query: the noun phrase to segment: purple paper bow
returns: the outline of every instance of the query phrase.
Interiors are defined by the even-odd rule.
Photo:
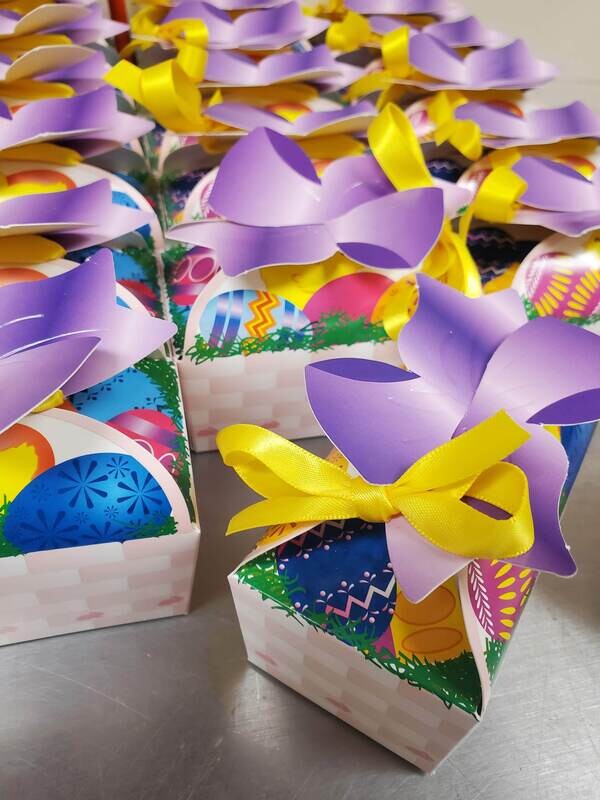
[[[24,195],[7,199],[0,203],[0,242],[2,237],[29,234],[41,234],[59,243],[67,252],[81,249],[110,241],[150,223],[153,216],[149,213],[112,203],[112,192],[109,180],[103,179],[87,185],[57,192]]]
[[[423,27],[422,32],[434,37],[450,48],[467,47],[497,47],[506,43],[508,39],[504,34],[486,27],[474,15],[449,22],[437,22]],[[370,27],[377,34],[384,35],[396,29],[399,24],[398,19],[393,17],[376,15],[369,18]],[[410,27],[416,32],[420,29]]]
[[[243,103],[227,102],[210,106],[205,109],[204,116],[238,130],[248,132],[258,127],[268,128],[282,135],[294,138],[302,138],[310,136],[324,136],[334,133],[356,134],[365,132],[369,124],[377,114],[375,107],[368,101],[362,101],[355,104],[326,111],[309,111],[290,121],[268,110]]]
[[[418,275],[419,303],[416,313],[399,335],[400,356],[407,369],[362,359],[334,359],[306,367],[308,397],[315,416],[329,438],[366,480],[375,484],[391,484],[423,455],[503,409],[531,434],[531,439],[508,459],[527,474],[535,532],[534,547],[511,563],[564,575],[573,574],[576,567],[562,536],[558,514],[560,496],[569,463],[561,443],[542,425],[572,425],[600,418],[600,337],[550,316],[528,321],[517,292],[508,290],[472,299],[422,274]],[[388,551],[400,586],[412,602],[418,602],[469,561],[440,549],[416,532],[402,516],[387,523]]]
[[[58,276],[31,283],[18,283],[0,288],[0,374],[4,382],[0,410],[0,432],[19,420],[59,389],[68,395],[85,389],[109,378],[155,350],[174,334],[176,329],[174,325],[145,313],[125,308],[116,304],[116,282],[112,255],[109,250],[101,250],[81,265]]]
[[[0,37],[16,37],[44,33],[62,34],[68,36],[73,43],[82,45],[97,42],[127,30],[128,26],[105,18],[99,5],[95,2],[87,6],[71,3],[41,5],[22,15],[12,11],[0,10]]]
[[[16,111],[11,119],[0,119],[0,151],[37,142],[59,142],[77,151],[85,158],[101,154],[131,141],[153,129],[153,122],[118,110],[116,91],[111,87],[106,85],[92,92],[67,98],[40,100],[23,106]]]
[[[343,88],[357,80],[364,73],[361,68],[336,60],[326,45],[322,45],[307,51],[278,53],[264,57],[259,63],[240,53],[214,50],[209,52],[205,73],[205,81],[213,85],[232,86],[267,86],[283,82],[308,81],[319,83],[324,90],[331,91]]]
[[[442,19],[453,19],[460,16],[464,16],[462,6],[453,0],[346,0],[347,8],[360,14],[375,15],[379,14],[403,16],[412,15],[432,15]]]
[[[525,43],[519,39],[503,47],[495,48],[480,48],[469,53],[463,58],[437,38],[424,32],[409,37],[409,58],[411,66],[418,72],[427,76],[426,80],[412,77],[404,78],[390,78],[394,82],[429,89],[449,89],[480,90],[496,88],[532,88],[547,82],[556,76],[557,72],[552,65],[533,57]]]
[[[91,91],[105,85],[103,76],[107,68],[104,53],[76,45],[53,45],[34,48],[12,61],[7,56],[0,56],[0,80],[9,82],[24,79],[33,79],[66,83],[78,94]]]
[[[250,11],[232,20],[228,14],[213,5],[196,0],[184,0],[164,17],[163,24],[180,19],[202,19],[208,28],[208,49],[278,50],[300,40],[315,37],[327,29],[330,21],[304,15],[295,0],[270,9]]]
[[[174,239],[211,248],[225,273],[233,277],[259,267],[287,264],[311,264],[326,260],[339,250],[352,260],[367,266],[397,269],[417,266],[437,241],[444,220],[443,193],[439,188],[426,188],[397,192],[372,156],[342,158],[330,163],[319,180],[312,163],[296,143],[269,129],[257,128],[235,144],[223,159],[208,201],[210,209],[222,219],[208,219],[176,226],[168,233]]]
[[[505,106],[492,102],[487,103],[469,102],[458,107],[454,113],[457,120],[472,120],[478,124],[482,131],[482,143],[487,147],[500,149],[508,147],[547,144],[567,139],[582,138],[600,138],[600,115],[596,114],[584,103],[577,101],[563,107],[528,111],[522,111],[522,116],[518,116]]]

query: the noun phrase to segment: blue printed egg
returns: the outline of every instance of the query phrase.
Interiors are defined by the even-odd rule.
[[[163,490],[152,475],[133,456],[117,453],[101,453],[80,456],[58,464],[36,477],[15,498],[10,505],[4,523],[4,537],[23,553],[68,547],[129,540],[142,535],[156,535],[168,520],[171,513],[171,505]]]
[[[451,159],[434,158],[427,161],[427,166],[431,175],[436,178],[454,183],[458,181],[460,177],[465,170],[465,167]]]
[[[229,291],[212,298],[205,308],[200,321],[200,335],[213,347],[236,339],[261,338],[283,329],[294,332],[299,336],[303,335],[303,330],[311,323],[302,310],[289,301],[269,292],[243,289]]]
[[[396,596],[396,580],[389,560],[384,523],[369,523],[355,519],[345,521],[324,523],[280,546],[276,551],[277,567],[298,614],[327,614],[329,621],[325,626],[329,630],[335,624],[339,638],[344,639],[344,627],[349,633],[365,634],[374,642],[388,629],[394,611]]]

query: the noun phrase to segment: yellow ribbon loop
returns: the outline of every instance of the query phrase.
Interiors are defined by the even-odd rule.
[[[488,222],[499,223],[510,223],[517,208],[519,199],[527,189],[527,183],[507,166],[498,166],[491,171],[483,181],[473,201],[459,222],[459,230],[462,240],[466,241],[471,223],[474,217]]]
[[[20,235],[18,236],[2,237],[1,242],[2,259],[3,263],[18,264],[34,264],[43,263],[64,257],[66,252],[61,246],[51,240],[39,235]]]
[[[370,43],[375,43],[378,39],[372,30],[368,20],[361,15],[353,11],[349,11],[342,21],[332,23],[327,31],[325,41],[328,47],[333,51],[350,52]]]
[[[517,466],[502,461],[526,442],[530,436],[504,412],[499,412],[477,426],[426,454],[393,483],[388,485],[371,485],[359,477],[352,477],[339,467],[306,451],[272,432],[252,425],[236,425],[223,429],[217,436],[217,444],[225,463],[233,468],[249,487],[265,498],[235,515],[228,526],[227,534],[264,526],[343,519],[360,518],[368,522],[387,522],[395,516],[404,516],[417,531],[436,546],[461,557],[497,559],[513,558],[529,550],[535,540],[526,476]],[[480,500],[503,510],[509,518],[497,520],[463,502],[466,497]]]
[[[119,61],[105,76],[105,80],[131,97],[150,112],[155,119],[165,128],[180,133],[191,133],[203,130],[204,120],[201,114],[201,95],[199,90],[186,74],[176,60],[171,59],[144,69],[138,67],[127,61]]]
[[[385,69],[395,78],[399,79],[408,78],[412,71],[409,53],[410,29],[405,25],[397,28],[382,37],[381,44],[381,51],[382,59]]]
[[[426,164],[422,150],[408,117],[396,105],[388,104],[370,124],[367,133],[369,145],[378,163],[394,187],[400,192],[415,188],[421,188],[433,185],[433,181]]]
[[[473,120],[457,120],[454,113],[457,107],[466,103],[468,99],[457,92],[442,92],[433,97],[427,108],[428,114],[435,126],[434,139],[438,146],[447,141],[469,160],[474,161],[481,159],[483,150],[481,139],[481,129]]]

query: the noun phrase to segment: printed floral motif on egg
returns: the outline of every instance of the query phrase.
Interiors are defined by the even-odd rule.
[[[481,626],[487,635],[494,640],[505,641],[511,638],[512,632],[521,614],[537,575],[533,570],[495,560],[478,559],[469,563],[467,576],[470,601],[474,612]]]
[[[259,339],[282,329],[290,330],[301,337],[303,328],[310,324],[309,320],[299,308],[289,301],[269,292],[240,289],[220,294],[209,301],[200,319],[200,334],[209,345],[214,346],[246,338]]]
[[[524,266],[522,278],[526,298],[531,301],[538,316],[553,316],[565,319],[585,319],[600,312],[600,257],[597,251],[588,250],[581,253],[549,252],[534,258]]]
[[[132,456],[120,453],[98,453],[76,457],[55,465],[38,476],[23,488],[10,505],[4,521],[4,537],[23,553],[107,542],[120,542],[146,535],[156,535],[171,516],[171,505],[163,490],[152,475]]]
[[[217,274],[220,269],[212,251],[204,247],[196,246],[191,248],[175,266],[170,283],[171,298],[177,305],[186,306],[192,305],[207,283]]]
[[[355,519],[345,521],[324,523],[278,547],[276,551],[277,568],[287,588],[295,610],[300,614],[325,615],[324,627],[330,631],[333,626],[338,637],[349,641],[354,634],[367,636],[373,641],[377,640],[390,625],[396,598],[396,580],[389,561],[384,523],[371,524]]]
[[[173,475],[176,471],[178,457],[180,433],[171,418],[159,411],[150,409],[132,409],[118,415],[109,421],[109,425],[123,433],[143,447]]]

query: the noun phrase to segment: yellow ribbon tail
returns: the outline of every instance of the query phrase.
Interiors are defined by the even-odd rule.
[[[393,516],[403,515],[419,533],[440,548],[457,555],[473,558],[511,558],[526,552],[534,543],[534,533],[526,476],[518,467],[502,461],[529,440],[529,434],[502,411],[426,454],[391,485],[371,485],[359,477],[352,477],[343,469],[308,452],[270,431],[251,425],[236,425],[223,429],[217,436],[217,445],[226,464],[232,467],[247,485],[265,499],[241,511],[231,520],[227,533],[273,525],[341,519],[359,518],[372,522],[388,522]],[[498,519],[464,502],[465,497],[479,500],[505,512],[506,519]]]
[[[410,30],[407,25],[403,25],[384,35],[381,41],[381,54],[384,67],[394,78],[403,79],[409,77],[412,70],[410,63],[409,47],[410,43]]]

